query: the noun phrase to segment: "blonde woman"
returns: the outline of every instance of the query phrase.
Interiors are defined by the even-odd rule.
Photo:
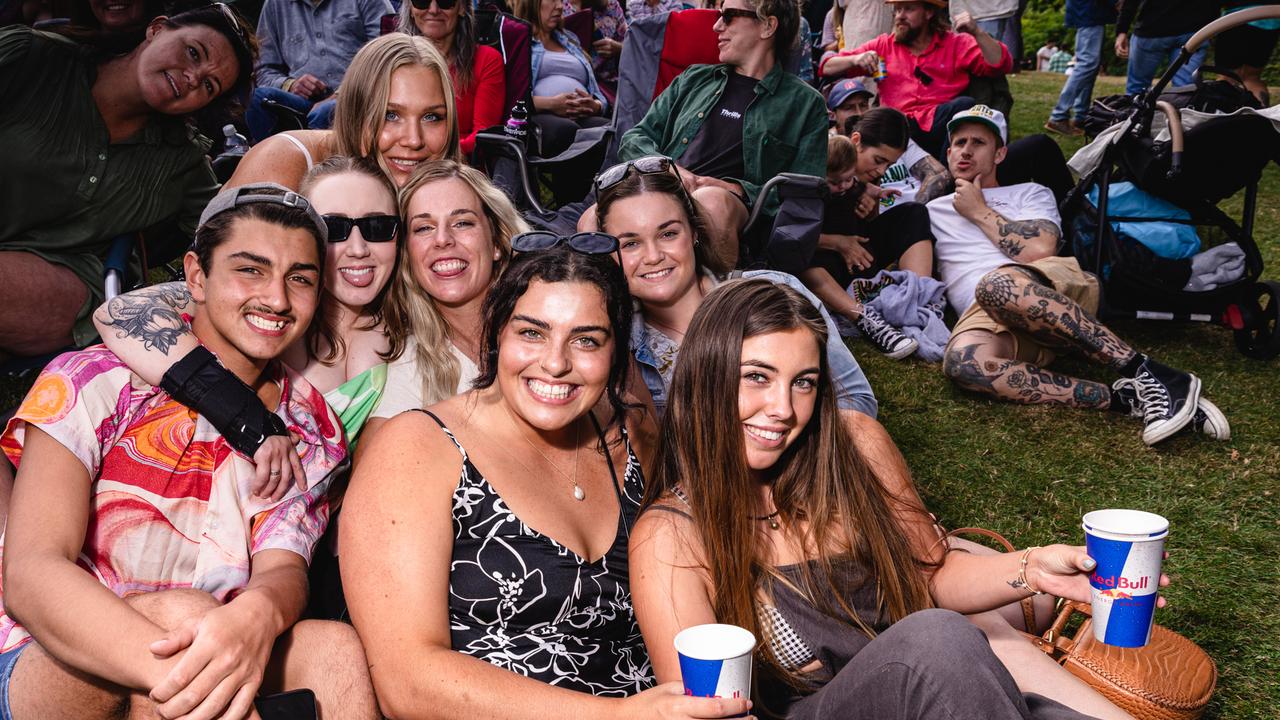
[[[368,423],[368,432],[375,432],[382,422],[396,414],[444,400],[467,389],[478,372],[482,306],[491,286],[510,260],[510,238],[528,228],[505,195],[479,171],[453,160],[425,162],[399,191],[399,206],[406,233],[405,257],[388,295],[387,327],[393,336],[406,338],[405,352],[390,365],[386,395]]]
[[[397,187],[404,184],[420,162],[442,158],[459,159],[459,135],[453,89],[446,60],[428,39],[394,32],[369,42],[355,55],[341,86],[332,130],[305,130],[277,134],[253,147],[241,161],[227,188],[255,182],[274,182],[296,190],[307,171],[334,154],[373,159]]]

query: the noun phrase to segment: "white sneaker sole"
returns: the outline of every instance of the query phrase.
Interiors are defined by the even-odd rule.
[[[1202,427],[1202,433],[1216,440],[1225,441],[1230,439],[1230,427],[1225,416],[1218,407],[1206,398],[1200,397],[1198,404],[1198,409],[1205,414],[1205,421]]]
[[[1157,422],[1145,427],[1142,436],[1144,443],[1150,447],[1172,436],[1185,427],[1193,420],[1195,412],[1199,404],[1199,397],[1201,389],[1201,381],[1197,376],[1191,375],[1191,381],[1187,401],[1177,413],[1166,421]]]

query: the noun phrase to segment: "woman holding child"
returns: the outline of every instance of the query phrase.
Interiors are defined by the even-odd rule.
[[[659,682],[680,676],[672,638],[684,627],[717,621],[746,627],[759,637],[757,713],[790,718],[968,717],[1031,718],[1128,717],[1023,640],[1016,681],[976,626],[959,614],[989,611],[1041,591],[1082,601],[1089,596],[1087,573],[1095,564],[1080,547],[1054,545],[1008,554],[968,553],[950,548],[913,489],[906,464],[882,426],[864,414],[838,413],[825,351],[826,325],[811,303],[790,288],[755,279],[721,285],[703,302],[690,325],[671,384],[669,403],[643,513],[631,537],[631,575],[637,615]],[[1024,691],[1029,684],[1052,699]]]

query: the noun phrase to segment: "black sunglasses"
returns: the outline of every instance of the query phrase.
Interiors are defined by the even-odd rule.
[[[913,72],[913,76],[920,81],[923,85],[928,86],[933,82],[934,78],[927,74],[920,68],[916,67]]]
[[[357,218],[351,218],[334,215],[323,215],[328,231],[328,241],[332,243],[347,241],[353,227],[359,228],[362,238],[367,242],[377,243],[393,241],[396,237],[400,223],[400,218],[395,215],[374,215]]]
[[[727,27],[737,18],[742,18],[755,20],[759,20],[759,17],[755,11],[731,8],[717,10],[717,18]]]
[[[601,232],[580,232],[565,237],[548,231],[529,231],[514,236],[511,241],[512,250],[517,253],[524,253],[546,251],[567,243],[570,249],[581,254],[592,255],[612,254],[618,251],[619,245],[617,237]]]
[[[434,0],[439,10],[444,11],[448,11],[453,9],[457,3],[457,0]],[[411,3],[414,8],[421,10],[426,10],[430,7],[432,0],[411,0]]]
[[[675,165],[669,157],[653,155],[654,156],[646,156],[611,166],[598,174],[595,180],[595,186],[598,193],[622,181],[633,167],[640,174],[659,174],[672,173],[678,177],[678,173],[673,172]]]

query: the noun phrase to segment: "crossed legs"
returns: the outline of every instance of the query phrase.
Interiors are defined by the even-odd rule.
[[[1078,304],[1022,268],[1007,266],[991,271],[980,280],[975,293],[975,301],[993,318],[1049,347],[1072,350],[1094,362],[1120,372],[1138,356],[1131,347],[1093,317]],[[1083,408],[1108,409],[1111,405],[1111,391],[1107,385],[1046,370],[1017,357],[1015,340],[1009,334],[974,329],[961,332],[949,343],[944,360],[943,372],[960,386],[976,392],[1019,403],[1053,403]]]
[[[337,622],[301,621],[278,639],[262,683],[261,692],[270,693],[306,687],[314,691],[322,720],[378,718],[364,651],[353,628]],[[144,695],[111,684],[64,665],[34,643],[20,655],[10,683],[10,702],[15,720],[31,720],[54,717],[70,720],[119,720],[156,717],[152,702]],[[126,600],[134,609],[161,627],[172,628],[219,605],[208,593],[191,590],[172,590],[131,596]]]

